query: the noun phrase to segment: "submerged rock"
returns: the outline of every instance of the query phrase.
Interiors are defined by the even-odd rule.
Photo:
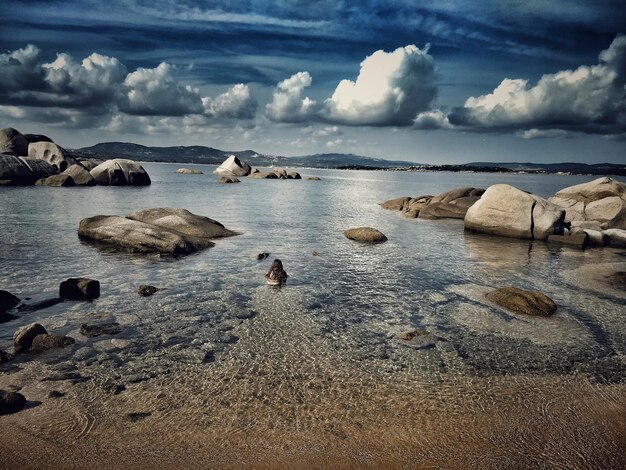
[[[414,329],[407,331],[400,334],[395,337],[401,344],[417,349],[423,349],[427,348],[434,347],[436,343],[436,338],[430,332],[423,330]]]
[[[505,287],[488,293],[484,296],[490,301],[506,309],[516,313],[528,315],[548,316],[553,314],[556,310],[557,306],[554,301],[544,294],[537,291],[527,291],[514,287]]]
[[[118,322],[110,322],[109,323],[97,324],[82,324],[80,328],[80,333],[85,336],[89,338],[97,337],[103,335],[115,335],[121,332],[121,328]]]
[[[46,330],[40,323],[31,323],[31,324],[23,326],[16,331],[13,336],[14,345],[14,349],[16,353],[24,352],[30,350],[35,337],[42,334],[47,334]]]
[[[257,253],[256,259],[259,261],[263,260],[269,257],[270,253],[266,252],[262,252],[258,254]]]
[[[343,234],[349,239],[357,241],[364,243],[376,244],[381,243],[387,241],[387,237],[381,232],[376,229],[369,227],[360,227],[347,230]]]
[[[154,286],[148,285],[140,285],[138,288],[138,294],[145,297],[153,295],[155,293],[160,290],[160,289]]]
[[[218,183],[225,184],[240,183],[240,180],[234,177],[223,176],[219,178]]]
[[[320,181],[321,179],[320,177],[314,176],[308,176],[310,177],[306,177],[305,179],[311,181]]]
[[[42,352],[47,350],[65,347],[75,343],[75,341],[73,338],[66,336],[62,336],[50,334],[39,334],[33,339],[31,347],[31,351],[38,352]]]
[[[607,276],[606,277],[608,283],[614,287],[619,289],[626,290],[626,272],[620,271]]]
[[[564,210],[540,197],[524,192],[512,186],[504,184],[497,184],[488,188],[479,200],[469,208],[465,216],[465,228],[471,231],[516,238],[546,240],[550,234],[563,234],[563,225],[565,214]]]
[[[100,285],[99,281],[87,278],[69,278],[62,282],[59,287],[59,296],[64,299],[73,300],[90,300],[100,297]]]
[[[203,174],[203,170],[184,168],[180,168],[176,170],[176,173],[181,174]]]
[[[234,155],[230,155],[213,173],[215,174],[227,176],[248,176],[251,172],[251,167],[245,162],[241,160]]]
[[[20,300],[19,298],[9,292],[4,290],[0,290],[0,313],[2,313],[13,308],[19,304]]]
[[[141,165],[131,160],[119,158],[105,161],[90,171],[91,176],[95,179],[96,183],[100,185],[107,185],[118,186],[131,185],[135,186],[146,185],[150,185],[151,181],[149,175]]]
[[[21,393],[15,392],[10,391],[0,390],[0,415],[4,415],[17,412],[23,409],[26,403],[26,399]]]
[[[549,235],[548,240],[549,242],[562,244],[579,248],[583,248],[586,246],[588,237],[584,231],[581,233],[576,233],[564,235]]]

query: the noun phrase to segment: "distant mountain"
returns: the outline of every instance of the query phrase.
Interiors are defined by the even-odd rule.
[[[588,174],[597,175],[615,175],[626,176],[626,165],[602,163],[596,164],[589,164],[569,162],[565,163],[536,163],[504,162],[473,162],[465,164],[465,166],[476,167],[498,167],[507,168],[514,171],[543,172],[548,173],[560,173]]]
[[[329,153],[289,157],[260,154],[252,150],[236,151],[226,151],[204,146],[151,147],[132,143],[116,142],[106,142],[70,151],[76,156],[84,158],[93,158],[102,160],[121,157],[145,161],[209,164],[221,164],[229,155],[235,155],[253,166],[277,166],[323,168],[335,168],[347,166],[355,166],[367,168],[388,168],[414,165],[414,163],[402,161],[393,161],[367,157],[351,154]]]

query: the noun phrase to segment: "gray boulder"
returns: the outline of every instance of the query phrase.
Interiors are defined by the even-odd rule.
[[[94,178],[97,184],[102,185],[122,186],[127,185],[147,185],[151,184],[150,177],[143,167],[134,161],[126,159],[112,159],[102,163],[90,171],[91,176]]]
[[[565,214],[564,210],[540,197],[532,195],[506,184],[497,184],[488,188],[479,200],[468,209],[464,219],[466,229],[471,231],[516,238],[546,240],[550,234],[563,234],[563,225]]]
[[[402,211],[402,215],[407,218],[435,219],[450,218],[463,219],[469,207],[479,200],[485,190],[480,188],[466,187],[452,189],[436,196],[424,195],[413,198],[405,197],[389,200],[380,204],[385,209]]]
[[[206,217],[195,215],[183,209],[160,208],[134,212],[127,217],[111,216],[97,216],[84,219],[80,222],[78,234],[80,238],[110,245],[136,252],[153,252],[176,255],[192,253],[213,246],[212,238],[231,236],[237,233],[227,229],[220,223]]]
[[[19,157],[20,160],[27,166],[31,173],[31,177],[33,183],[42,178],[46,178],[57,174],[60,172],[56,166],[49,163],[44,160],[28,157]]]
[[[40,186],[65,187],[72,187],[76,186],[74,179],[70,176],[66,174],[59,174],[57,175],[53,175],[46,178],[42,178],[36,181],[35,185]]]
[[[223,184],[227,184],[240,183],[240,181],[239,179],[234,177],[223,176],[219,178],[218,183]]]
[[[293,171],[291,172],[289,172],[287,176],[288,179],[298,179],[296,180],[302,179],[301,175],[297,172]]]
[[[45,161],[57,167],[60,172],[62,172],[72,165],[78,162],[63,148],[51,142],[33,142],[28,145],[28,157]]]
[[[626,184],[609,177],[602,177],[589,182],[565,188],[557,192],[549,201],[566,210],[566,222],[570,222],[574,225],[584,222],[595,222],[601,224],[605,224],[605,228],[613,228],[626,229]],[[590,227],[594,229],[601,228]]]
[[[99,281],[87,278],[69,278],[59,284],[59,297],[63,299],[72,300],[91,300],[100,297],[100,285]]]
[[[13,128],[2,128],[0,131],[0,153],[16,156],[24,156],[28,155],[28,141],[20,132]]]
[[[392,199],[379,204],[382,208],[389,210],[400,211],[404,210],[405,205],[412,199],[410,197],[401,197]]]
[[[248,176],[251,172],[251,167],[245,162],[241,160],[234,155],[230,155],[213,173],[215,174],[227,176]]]
[[[35,323],[31,323],[20,328],[13,334],[14,348],[16,353],[24,352],[31,349],[32,343],[35,337],[42,334],[47,334],[46,330],[41,324]]]
[[[23,134],[24,137],[29,144],[31,143],[40,142],[53,142],[53,140],[47,136],[46,135],[34,134]]]
[[[387,241],[387,237],[381,232],[376,229],[369,227],[360,227],[347,230],[343,234],[349,239],[357,241],[364,243],[373,244],[383,243],[383,242]]]
[[[258,179],[278,179],[278,176],[273,172],[268,172],[256,171],[248,176],[249,178]]]
[[[288,177],[287,171],[284,168],[278,167],[274,168],[273,167],[272,171],[275,175],[276,173],[277,178],[282,179],[287,179]]]
[[[69,167],[64,171],[63,171],[62,175],[66,175],[72,178],[76,186],[92,186],[96,184],[96,182],[89,171],[83,166],[80,164],[74,164]]]
[[[0,185],[26,185],[34,183],[32,172],[24,162],[18,157],[7,154],[0,154]]]
[[[100,164],[91,159],[78,159],[78,163],[88,171],[92,170]]]

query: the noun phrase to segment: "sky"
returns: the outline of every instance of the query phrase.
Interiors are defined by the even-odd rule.
[[[289,156],[331,152],[435,164],[487,161],[626,163],[626,0],[424,0],[210,1],[188,0],[71,0],[22,1],[4,0],[0,20],[0,127],[13,127],[24,133],[46,134],[63,147],[76,148],[112,140],[158,146],[204,145],[227,150],[252,149],[260,153]]]

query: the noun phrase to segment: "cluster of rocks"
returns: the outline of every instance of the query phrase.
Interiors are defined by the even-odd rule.
[[[0,132],[0,185],[41,185],[61,187],[80,186],[107,185],[119,186],[126,185],[149,185],[151,181],[149,176],[143,167],[132,160],[122,159],[107,160],[99,165],[93,161],[75,158],[66,150],[52,141],[49,137],[43,135],[29,134],[23,134],[12,128],[2,128]]]
[[[605,246],[626,247],[626,184],[609,177],[603,177],[590,182],[566,188],[556,193],[554,197],[547,199],[525,192],[506,184],[496,184],[485,190],[474,188],[457,188],[437,196],[403,197],[390,200],[381,204],[382,208],[400,211],[405,217],[430,219],[449,218],[463,219],[465,228],[470,231],[514,238],[544,240],[581,247],[590,246]]]
[[[303,179],[299,173],[294,171],[288,172],[283,168],[276,167],[269,171],[261,171],[254,169],[247,163],[234,155],[230,155],[213,173],[221,176],[220,183],[227,183],[240,182],[235,178],[245,176],[255,179]]]
[[[100,243],[134,252],[150,252],[175,255],[189,254],[213,246],[211,239],[237,235],[237,233],[227,229],[220,223],[210,218],[194,214],[184,209],[178,208],[156,208],[142,210],[131,213],[124,217],[116,216],[100,215],[83,219],[79,225],[78,234],[81,239]]]
[[[401,211],[402,215],[407,218],[436,219],[448,218],[463,219],[468,209],[480,199],[485,190],[480,188],[467,187],[465,188],[456,188],[450,191],[440,194],[436,196],[426,195],[415,197],[403,197],[390,200],[380,204],[384,209]]]

